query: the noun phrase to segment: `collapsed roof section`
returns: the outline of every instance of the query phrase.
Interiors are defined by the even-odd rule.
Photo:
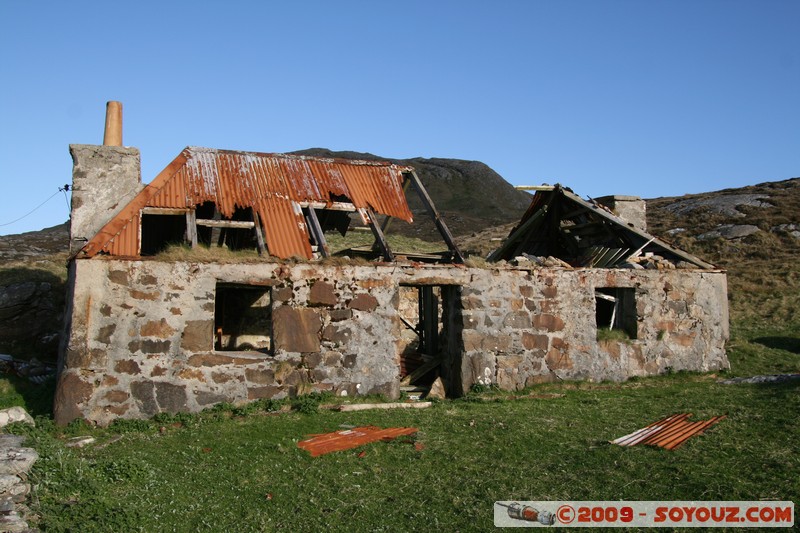
[[[641,256],[658,256],[675,263],[686,262],[691,268],[714,269],[713,265],[674,247],[625,221],[597,202],[584,200],[567,188],[557,185],[548,190],[538,190],[525,214],[500,247],[489,256],[490,261],[509,260],[524,254],[537,257],[556,257],[574,267],[588,267],[611,268],[620,267]]]
[[[323,257],[329,255],[324,235],[325,229],[337,229],[344,234],[350,224],[350,213],[357,213],[375,236],[375,250],[387,261],[394,259],[375,214],[384,214],[383,228],[392,217],[412,223],[412,215],[405,197],[405,189],[412,183],[428,209],[449,248],[449,259],[463,263],[463,258],[412,167],[373,161],[359,161],[291,155],[231,151],[194,147],[187,147],[148,185],[98,232],[81,250],[84,257],[92,257],[100,253],[116,256],[138,256],[145,253],[147,231],[158,231],[197,246],[199,228],[211,231],[245,229],[253,232],[258,250],[282,259],[294,257],[312,259],[316,250]],[[170,215],[173,220],[163,219],[147,224],[146,217]]]

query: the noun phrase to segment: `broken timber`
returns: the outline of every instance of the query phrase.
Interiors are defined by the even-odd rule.
[[[362,217],[362,219],[367,221],[375,239],[373,249],[380,250],[385,261],[390,262],[394,262],[394,256],[382,231],[380,226],[377,222],[374,211],[369,208],[362,208],[358,210]]]
[[[315,242],[322,257],[326,258],[330,256],[330,252],[320,223],[315,211],[314,207],[309,206],[303,210],[309,223],[309,227],[312,237]]]
[[[432,403],[430,402],[392,402],[388,403],[353,404],[344,404],[333,408],[333,410],[344,412],[350,412],[377,409],[381,410],[394,409],[421,409],[431,407]]]
[[[436,226],[453,255],[453,261],[464,264],[465,260],[461,252],[457,246],[449,230],[434,205],[431,199],[416,173],[413,169],[411,172],[403,172],[405,179],[410,181]]]

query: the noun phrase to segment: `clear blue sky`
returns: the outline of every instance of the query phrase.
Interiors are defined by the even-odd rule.
[[[124,105],[124,144],[141,148],[144,182],[149,181],[187,145],[273,153],[315,147],[369,152],[388,157],[445,157],[484,161],[513,184],[565,183],[581,195],[631,194],[649,197],[685,194],[800,176],[800,0],[590,1],[389,1],[251,2],[157,1],[117,2],[0,0],[0,176],[4,189],[0,199],[0,225],[20,217],[71,181],[70,143],[101,144],[106,100],[121,100]],[[21,222],[0,226],[0,234],[19,233],[57,224],[69,217],[62,194]]]

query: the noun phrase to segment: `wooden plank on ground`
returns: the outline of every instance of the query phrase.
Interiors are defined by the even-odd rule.
[[[433,404],[430,402],[395,402],[391,403],[381,403],[359,404],[344,404],[334,409],[343,412],[348,412],[377,409],[421,409],[430,407]]]

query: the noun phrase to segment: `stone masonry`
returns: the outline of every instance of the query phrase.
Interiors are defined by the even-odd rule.
[[[138,149],[126,147],[85,145],[70,145],[70,152],[74,161],[70,225],[71,229],[70,242],[71,251],[77,251],[92,237],[142,189],[140,166],[140,153]]]
[[[647,231],[646,212],[646,201],[639,197],[622,195],[610,195],[597,198],[594,199],[598,203],[609,208],[612,212],[640,230]]]
[[[242,403],[263,398],[279,398],[326,390],[339,395],[382,394],[390,398],[399,397],[401,336],[400,287],[405,285],[446,287],[457,298],[449,317],[443,376],[448,395],[457,397],[475,384],[495,385],[510,390],[557,379],[622,380],[634,376],[657,374],[668,369],[703,371],[728,367],[724,346],[729,334],[725,272],[704,270],[645,270],[437,266],[433,265],[387,264],[337,266],[318,263],[225,264],[96,258],[72,261],[68,298],[67,339],[60,358],[60,373],[54,414],[61,425],[79,417],[104,426],[117,418],[146,418],[160,412],[196,412],[220,402]],[[271,353],[215,350],[215,304],[219,283],[268,288],[272,312]],[[635,336],[626,341],[597,341],[595,290],[599,288],[624,288],[635,293]]]
[[[38,454],[34,449],[22,446],[26,437],[7,433],[0,433],[0,532],[30,532],[38,530],[30,529],[26,520],[30,513],[26,503],[30,497],[31,485],[28,480],[29,471],[38,458]],[[33,418],[21,407],[13,407],[6,409],[0,410],[0,429],[11,423],[18,422],[34,425]]]

